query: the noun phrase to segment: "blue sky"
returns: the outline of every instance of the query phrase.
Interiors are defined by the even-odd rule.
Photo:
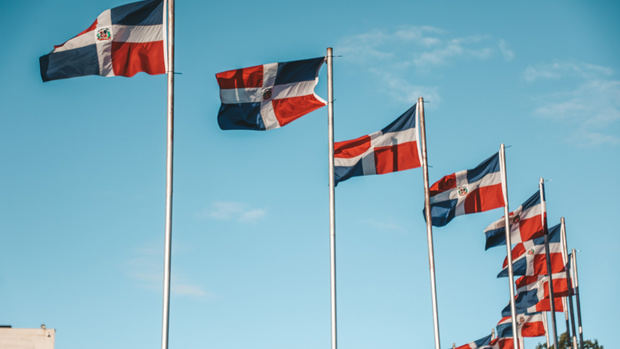
[[[267,132],[222,132],[216,125],[219,98],[215,72],[264,63],[322,56],[327,46],[334,46],[335,60],[335,139],[351,139],[381,129],[408,108],[418,96],[425,96],[431,180],[475,165],[507,143],[509,202],[514,209],[537,189],[538,177],[546,177],[550,224],[566,216],[569,247],[578,249],[585,336],[611,346],[620,305],[615,294],[620,282],[614,263],[620,243],[616,227],[620,141],[619,4],[612,1],[434,2],[405,1],[317,2],[231,2],[177,1],[177,75],[173,260],[170,348],[326,348],[329,344],[329,272],[326,108],[320,109],[281,129]],[[165,77],[140,74],[132,79],[89,77],[41,83],[37,58],[90,25],[99,13],[124,1],[43,0],[1,3],[0,20],[4,51],[0,58],[1,131],[0,146],[4,166],[0,174],[0,324],[37,328],[42,322],[57,330],[57,348],[157,348],[160,340],[165,164]],[[429,348],[433,342],[425,228],[421,212],[423,201],[422,172],[418,170],[348,180],[337,187],[338,290],[339,342],[341,348]],[[486,335],[495,325],[509,297],[506,281],[495,278],[506,251],[500,247],[484,252],[483,228],[503,214],[498,210],[458,218],[434,232],[442,346],[460,345]],[[326,98],[326,69],[322,69],[317,93]],[[543,338],[525,341],[530,348]]]

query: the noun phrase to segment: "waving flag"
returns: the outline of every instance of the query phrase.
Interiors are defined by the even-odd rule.
[[[545,236],[517,244],[511,251],[513,262],[513,271],[514,275],[524,275],[528,276],[543,275],[548,274],[546,261]],[[559,273],[564,271],[564,262],[562,246],[560,240],[561,234],[559,224],[549,229],[549,249],[552,273]],[[508,277],[507,263],[507,259],[504,259],[503,268],[497,277]]]
[[[547,275],[542,275],[538,276],[522,276],[515,281],[516,287],[521,288],[527,285],[538,282],[540,287],[544,287],[543,297],[548,298],[550,294],[549,284]],[[552,274],[554,295],[556,297],[567,297],[571,293],[569,285],[567,281],[565,272],[561,272]]]
[[[216,76],[220,89],[221,106],[218,115],[218,123],[221,129],[226,130],[237,129],[260,130],[268,130],[281,127],[314,110],[326,105],[325,101],[315,94],[314,89],[318,82],[318,73],[324,61],[324,57],[280,63],[272,63],[217,73]]]
[[[490,343],[492,339],[492,335],[488,335],[488,336],[482,338],[475,341],[455,348],[456,349],[474,349],[487,348]]]
[[[390,173],[420,167],[420,157],[417,143],[416,122],[416,106],[414,105],[390,124],[381,130],[374,133],[351,140],[336,142],[334,148],[335,182],[338,183],[354,176],[359,176]]]
[[[546,335],[543,319],[543,314],[539,312],[540,313],[534,313],[518,314],[516,318],[519,337],[536,337]],[[498,323],[496,329],[498,337],[503,337],[505,338],[513,336],[511,317],[508,316],[501,319]]]
[[[130,77],[139,72],[145,72],[149,74],[162,74],[166,72],[164,55],[163,0],[156,1],[141,1],[109,9],[101,13],[92,25],[78,35],[62,44],[56,46],[51,53],[40,57],[40,68],[42,80],[46,81],[90,75],[111,76],[123,76]]]
[[[503,337],[498,337],[494,339],[487,346],[483,346],[479,349],[514,349],[514,347],[513,338],[511,337],[501,338]],[[523,342],[522,338],[519,338],[519,344],[520,348],[523,348]]]
[[[518,314],[542,312],[543,311],[551,311],[549,298],[544,298],[544,289],[543,285],[545,279],[541,278],[538,282],[527,284],[518,289],[517,290],[517,294],[515,302],[516,312]],[[562,298],[556,296],[555,301],[555,312],[563,312],[563,307]],[[502,316],[506,317],[511,315],[510,303],[502,311]]]
[[[540,196],[540,192],[538,190],[520,206],[509,215],[511,239],[511,243],[518,243],[542,236],[544,232],[541,215],[543,214]],[[505,225],[504,216],[492,224],[485,229],[486,241],[485,249],[501,245],[505,245]]]
[[[481,212],[504,206],[504,202],[502,190],[502,178],[499,163],[499,153],[496,153],[473,169],[465,170],[448,175],[433,184],[430,189],[431,213],[433,226],[444,226],[456,216],[473,213]]]

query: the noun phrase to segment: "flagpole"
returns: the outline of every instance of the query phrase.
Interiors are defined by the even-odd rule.
[[[173,185],[173,150],[174,128],[174,30],[175,26],[174,19],[174,0],[167,0],[167,60],[166,64],[167,70],[167,141],[166,164],[166,185],[165,216],[165,237],[164,260],[163,299],[162,331],[161,344],[162,349],[168,348],[170,294],[171,254],[172,232],[172,207]]]
[[[583,346],[584,341],[583,340],[582,319],[581,315],[580,298],[579,283],[578,278],[577,261],[576,250],[572,248],[572,266],[575,285],[574,286],[576,302],[577,310],[578,331],[579,333],[579,346],[581,349],[585,348]]]
[[[571,334],[570,322],[568,308],[569,308],[568,303],[568,298],[566,297],[561,297],[562,302],[564,310],[565,319],[566,325],[566,333],[568,337],[569,338],[573,338]],[[574,348],[572,349],[576,349],[578,348]]]
[[[559,348],[558,343],[557,327],[555,309],[555,300],[553,286],[553,279],[552,274],[550,254],[549,245],[549,238],[547,222],[546,216],[547,212],[546,207],[546,200],[544,188],[544,179],[541,177],[539,181],[539,189],[541,198],[541,202],[543,211],[542,220],[545,237],[545,245],[546,263],[548,274],[548,281],[550,296],[549,294],[551,316],[552,322],[553,331],[555,348]]]
[[[331,349],[337,349],[337,327],[336,304],[336,252],[335,229],[335,189],[334,166],[334,128],[333,87],[333,50],[330,46],[327,50],[326,62],[327,66],[328,102],[328,127],[329,175],[329,211],[330,219],[329,223],[330,235],[330,282],[331,288],[330,292],[331,296]]]
[[[440,349],[440,340],[438,314],[435,268],[433,236],[432,229],[431,207],[430,202],[430,191],[428,169],[427,154],[426,135],[424,109],[424,101],[422,97],[418,97],[417,107],[419,112],[420,134],[423,174],[424,184],[425,206],[425,211],[428,253],[431,288],[431,292],[433,315],[434,336],[435,344],[435,349]]]
[[[572,283],[570,273],[570,269],[568,261],[567,237],[566,232],[565,218],[561,217],[561,235],[563,244],[563,260],[565,268],[565,272],[567,281],[568,293],[568,297],[564,297],[569,304],[571,324],[572,330],[572,343],[573,349],[577,349],[577,342],[576,327],[575,323],[573,303],[572,296]],[[568,331],[568,316],[567,318],[567,333]],[[565,313],[567,313],[566,306],[565,308]]]
[[[507,176],[505,154],[505,144],[500,144],[500,168],[502,176],[502,184],[503,198],[505,203],[504,208],[504,213],[505,235],[507,255],[509,291],[510,295],[510,302],[513,337],[514,348],[519,348],[518,334],[516,316],[514,281],[513,266],[512,255],[511,250],[512,246],[510,229],[509,208],[507,185]]]
[[[548,315],[546,311],[544,312],[542,312],[543,318],[543,325],[545,330],[546,348],[549,349],[550,347],[550,341],[548,329]]]

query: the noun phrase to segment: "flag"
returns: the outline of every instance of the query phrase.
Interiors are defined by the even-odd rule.
[[[379,131],[354,139],[334,143],[335,183],[341,182],[354,176],[359,176],[388,173],[420,167],[420,156],[417,142],[416,117],[416,105],[414,105],[386,127]]]
[[[551,311],[549,298],[544,298],[544,289],[543,284],[545,279],[541,279],[537,282],[527,284],[517,289],[517,294],[515,298],[515,306],[517,314],[532,313],[547,311]],[[563,308],[562,299],[559,297],[555,297],[555,312],[562,312]],[[502,311],[502,316],[506,317],[511,315],[510,303]]]
[[[266,64],[217,73],[216,76],[220,89],[221,106],[218,115],[218,123],[221,129],[225,130],[238,129],[261,130],[268,130],[281,127],[314,110],[326,105],[325,101],[315,94],[314,89],[318,82],[318,73],[324,61],[324,57],[288,62]]]
[[[162,0],[133,2],[132,3],[106,10],[100,14],[92,25],[78,35],[62,44],[55,46],[51,53],[40,57],[40,68],[42,80],[47,81],[88,75],[113,76],[123,76],[130,77],[139,72],[145,72],[149,74],[162,74],[166,72],[164,38],[164,13]]]
[[[445,176],[431,186],[430,193],[432,225],[437,226],[443,226],[450,222],[455,216],[466,214],[481,212],[504,206],[502,187],[502,177],[499,164],[499,153],[496,153],[473,169],[461,171]]]
[[[479,349],[484,347],[488,347],[492,339],[492,335],[491,334],[475,341],[455,348],[456,349]]]
[[[545,275],[548,273],[546,259],[545,236],[517,244],[511,251],[513,262],[513,274],[530,276],[541,275]],[[549,249],[552,273],[559,273],[564,271],[564,266],[563,249],[561,243],[560,225],[559,224],[549,229]],[[504,261],[502,270],[497,277],[508,277],[507,258]]]
[[[539,312],[540,313],[531,313],[519,314],[516,316],[517,324],[517,330],[519,334],[519,337],[536,337],[545,335],[545,329],[543,319],[543,314]],[[503,318],[498,323],[496,329],[498,337],[513,337],[511,316],[503,317]]]
[[[494,339],[487,346],[483,346],[479,349],[512,349],[514,348],[513,337],[505,338],[498,337]],[[523,338],[519,338],[519,344],[520,348],[523,348],[522,339]]]
[[[543,212],[539,190],[537,191],[520,206],[515,210],[509,214],[511,241],[514,244],[540,237],[544,234],[543,221],[541,216]],[[504,217],[491,224],[485,229],[486,241],[485,249],[501,245],[505,245],[505,220]]]
[[[566,297],[571,294],[569,285],[566,276],[566,272],[552,273],[554,296],[557,297]],[[543,297],[548,298],[550,294],[548,275],[538,275],[536,276],[522,276],[515,281],[517,288],[521,288],[526,285],[534,283],[539,282],[544,289]]]

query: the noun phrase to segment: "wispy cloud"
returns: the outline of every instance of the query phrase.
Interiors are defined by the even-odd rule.
[[[362,223],[380,231],[391,231],[402,232],[406,229],[401,225],[392,220],[383,220],[369,219],[365,219]]]
[[[163,256],[162,250],[151,245],[135,249],[135,255],[125,263],[124,268],[127,277],[134,281],[140,287],[155,292],[160,292],[163,280],[163,268],[162,264]],[[171,286],[172,295],[199,298],[211,297],[213,295],[200,286],[189,281],[181,274],[178,272],[172,275]]]
[[[614,71],[610,68],[593,64],[557,61],[552,63],[529,66],[525,69],[523,76],[526,81],[532,83],[542,80],[562,81],[553,85],[557,90],[539,96],[536,100],[535,114],[547,118],[556,120],[576,126],[577,131],[572,140],[585,145],[615,145],[620,144],[620,137],[614,134],[609,133],[609,129],[618,125],[620,118],[620,80],[613,79]]]
[[[200,298],[209,296],[211,295],[200,286],[187,283],[180,283],[173,280],[173,284],[171,287],[173,294],[184,296],[189,296],[196,297]]]
[[[473,35],[465,36],[452,34],[440,28],[429,26],[409,26],[391,30],[377,29],[343,38],[337,44],[338,54],[342,54],[346,60],[357,64],[375,76],[383,86],[381,90],[386,92],[389,96],[396,100],[406,102],[413,102],[421,95],[425,96],[437,105],[440,98],[438,87],[422,83],[412,84],[412,80],[420,81],[420,74],[427,73],[453,64],[459,60],[465,59],[482,61],[501,56],[507,61],[514,59],[514,53],[508,46],[506,40],[495,41],[490,35]]]
[[[370,68],[369,71],[377,76],[387,94],[394,100],[404,103],[412,103],[416,101],[419,96],[424,96],[427,101],[431,101],[435,104],[439,104],[440,100],[440,96],[437,87],[412,84],[406,79],[396,74],[387,71],[383,71],[374,68]]]
[[[560,61],[556,61],[552,63],[527,66],[523,74],[525,80],[531,82],[542,79],[557,79],[568,78],[595,79],[613,75],[613,70],[610,68],[592,64]]]
[[[511,61],[514,59],[515,55],[514,50],[510,49],[508,44],[504,39],[500,39],[498,45],[498,47],[502,55],[506,61]]]
[[[255,222],[261,219],[267,214],[267,210],[263,208],[256,208],[240,202],[228,201],[218,201],[212,203],[209,207],[200,214],[200,216],[206,216],[206,217],[218,220],[233,220],[241,222]]]

